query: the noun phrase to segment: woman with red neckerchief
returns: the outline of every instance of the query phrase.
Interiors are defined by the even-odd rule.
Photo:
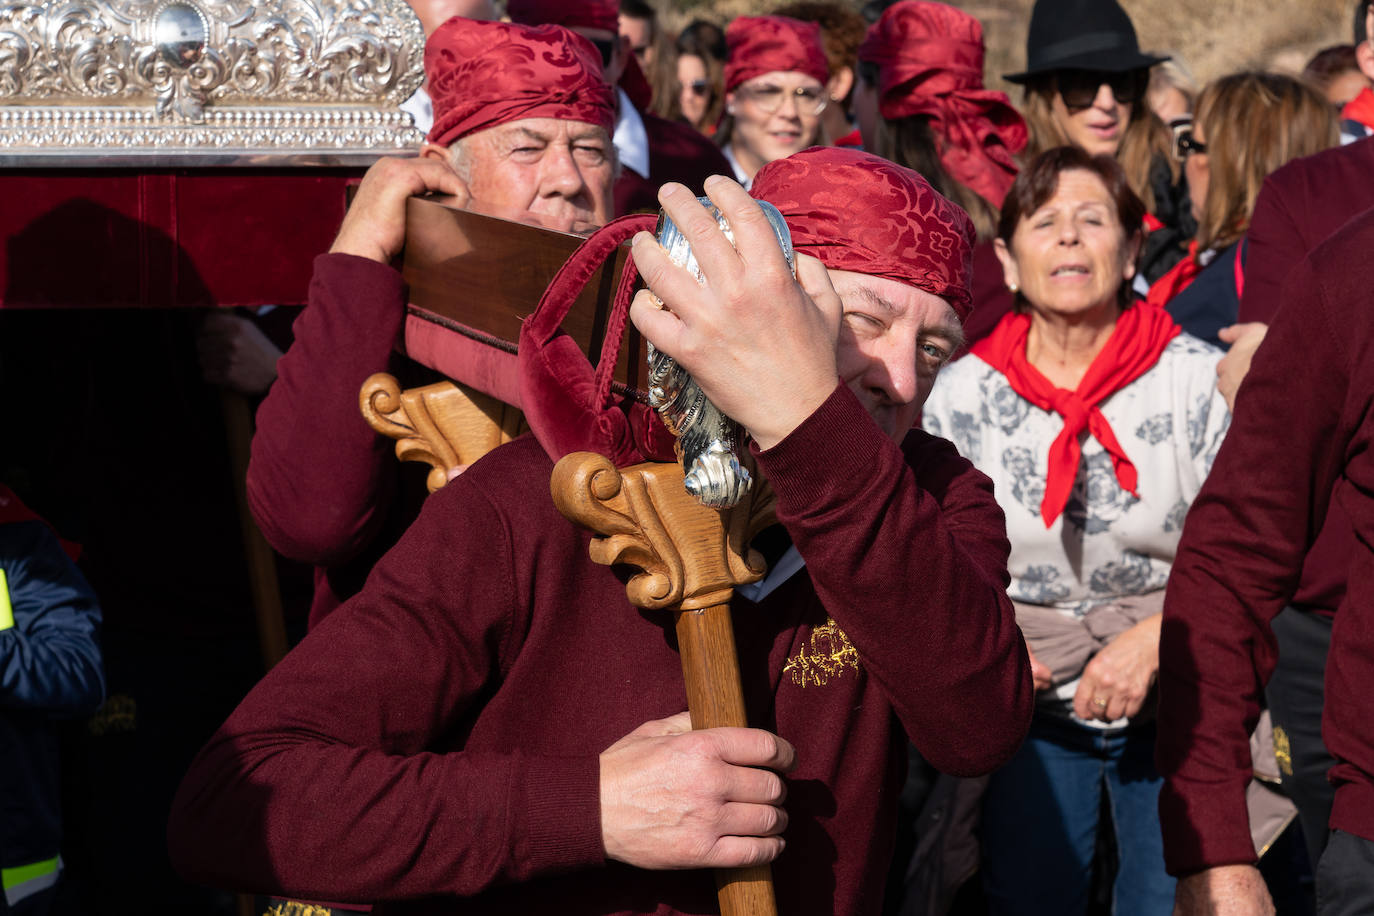
[[[1154,767],[1153,695],[1163,593],[1188,507],[1200,488],[1229,423],[1229,413],[1214,384],[1219,351],[1182,332],[1165,311],[1132,296],[1144,207],[1113,158],[1062,146],[1036,157],[1017,178],[1004,200],[996,247],[1016,307],[962,360],[944,370],[924,410],[926,431],[950,438],[966,458],[991,477],[1007,519],[1012,597],[1032,654],[1039,699],[1029,738],[1013,760],[990,778],[982,813],[983,882],[991,913],[1084,913],[1090,898],[1099,832],[1112,829],[1118,854],[1113,911],[1124,916],[1171,912],[1175,882],[1165,872],[1156,808],[1161,781]]]

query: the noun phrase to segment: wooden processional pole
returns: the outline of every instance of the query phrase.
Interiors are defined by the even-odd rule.
[[[602,565],[625,564],[641,570],[626,585],[628,599],[637,607],[674,613],[692,728],[748,727],[729,604],[735,586],[760,580],[767,569],[759,553],[747,549],[752,536],[773,522],[774,499],[770,488],[759,482],[739,505],[729,510],[708,509],[685,491],[681,465],[649,462],[618,470],[608,458],[584,451],[565,456],[556,466],[551,481],[552,498],[565,517],[601,535],[590,544],[591,559]],[[715,871],[722,916],[773,916],[777,913],[769,865]]]

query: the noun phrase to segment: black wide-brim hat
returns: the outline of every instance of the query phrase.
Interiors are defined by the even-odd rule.
[[[1121,72],[1150,67],[1169,58],[1143,54],[1139,50],[1136,33],[1128,15],[1115,0],[1037,0],[1031,15],[1027,44],[1027,68],[1024,72],[1004,75],[1012,83],[1024,83],[1037,75],[1069,69]]]

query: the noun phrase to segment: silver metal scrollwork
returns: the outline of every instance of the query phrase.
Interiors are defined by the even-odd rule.
[[[252,164],[265,160],[294,158],[293,164],[311,164],[302,153],[328,164],[367,163],[379,155],[417,148],[422,138],[400,106],[422,83],[423,34],[417,17],[402,0],[21,0],[0,5],[0,165]]]
[[[668,429],[678,437],[677,447],[685,472],[685,489],[705,506],[727,508],[735,505],[749,492],[752,482],[749,472],[740,464],[736,450],[743,439],[743,428],[710,402],[690,375],[671,358],[648,344],[649,402],[658,412]],[[656,230],[657,240],[674,262],[690,270],[699,282],[704,283],[704,278],[688,242],[674,222],[666,214],[661,214]],[[757,201],[767,217],[790,268],[795,276],[795,259],[789,231],[780,212],[771,203]],[[722,231],[733,244],[735,239],[727,220],[707,197],[698,200],[716,219]]]

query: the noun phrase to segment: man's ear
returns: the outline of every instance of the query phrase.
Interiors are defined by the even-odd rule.
[[[833,104],[842,105],[854,87],[855,77],[853,69],[849,67],[841,67],[829,80],[827,90],[830,100]]]
[[[447,165],[451,165],[451,157],[448,149],[425,141],[422,146],[420,154],[420,158],[436,159],[443,162]]]

